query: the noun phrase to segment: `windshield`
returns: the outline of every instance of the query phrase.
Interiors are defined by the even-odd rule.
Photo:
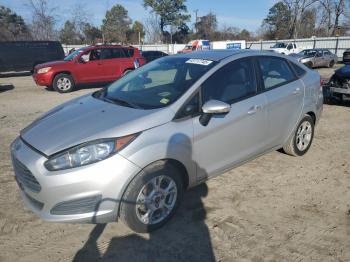
[[[307,57],[314,57],[316,55],[317,51],[315,50],[309,49],[305,49],[307,50],[304,50],[298,53],[299,55]]]
[[[147,64],[128,74],[112,84],[99,95],[96,97],[112,102],[136,108],[149,109],[161,108],[169,105],[177,100],[181,96],[203,75],[217,63],[215,62],[202,59],[192,59],[174,56],[170,56],[159,59]]]
[[[75,57],[83,52],[84,52],[85,48],[81,48],[79,49],[78,49],[73,52],[64,58],[64,61],[70,61],[74,59]]]
[[[273,48],[286,48],[286,44],[284,43],[276,43],[276,44],[271,47]]]
[[[191,45],[186,45],[183,50],[192,50],[193,46]]]

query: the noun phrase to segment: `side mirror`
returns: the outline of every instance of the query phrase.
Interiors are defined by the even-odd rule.
[[[209,101],[205,103],[202,107],[202,111],[203,113],[200,117],[199,119],[200,123],[204,126],[208,125],[208,124],[210,120],[213,115],[219,115],[226,114],[230,111],[231,107],[230,105],[224,102],[216,100],[209,100]]]

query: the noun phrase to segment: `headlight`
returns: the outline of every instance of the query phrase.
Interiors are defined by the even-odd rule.
[[[42,68],[37,71],[38,74],[41,74],[46,73],[51,70],[51,67],[44,67],[46,68]]]
[[[54,156],[45,162],[45,166],[49,171],[54,171],[73,168],[82,166],[87,165],[98,162],[107,158],[113,155],[125,147],[133,141],[137,136],[136,134],[114,139],[106,139],[98,140],[87,143],[85,143],[67,150]]]

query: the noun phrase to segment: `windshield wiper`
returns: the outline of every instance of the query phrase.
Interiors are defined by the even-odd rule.
[[[135,104],[128,101],[117,98],[111,98],[104,96],[103,99],[104,100],[108,102],[116,104],[125,105],[129,107],[139,109],[140,107]]]

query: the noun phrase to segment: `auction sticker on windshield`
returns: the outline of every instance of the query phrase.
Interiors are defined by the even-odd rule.
[[[203,65],[207,66],[211,64],[213,61],[202,59],[190,59],[185,62],[187,63],[194,64]]]

